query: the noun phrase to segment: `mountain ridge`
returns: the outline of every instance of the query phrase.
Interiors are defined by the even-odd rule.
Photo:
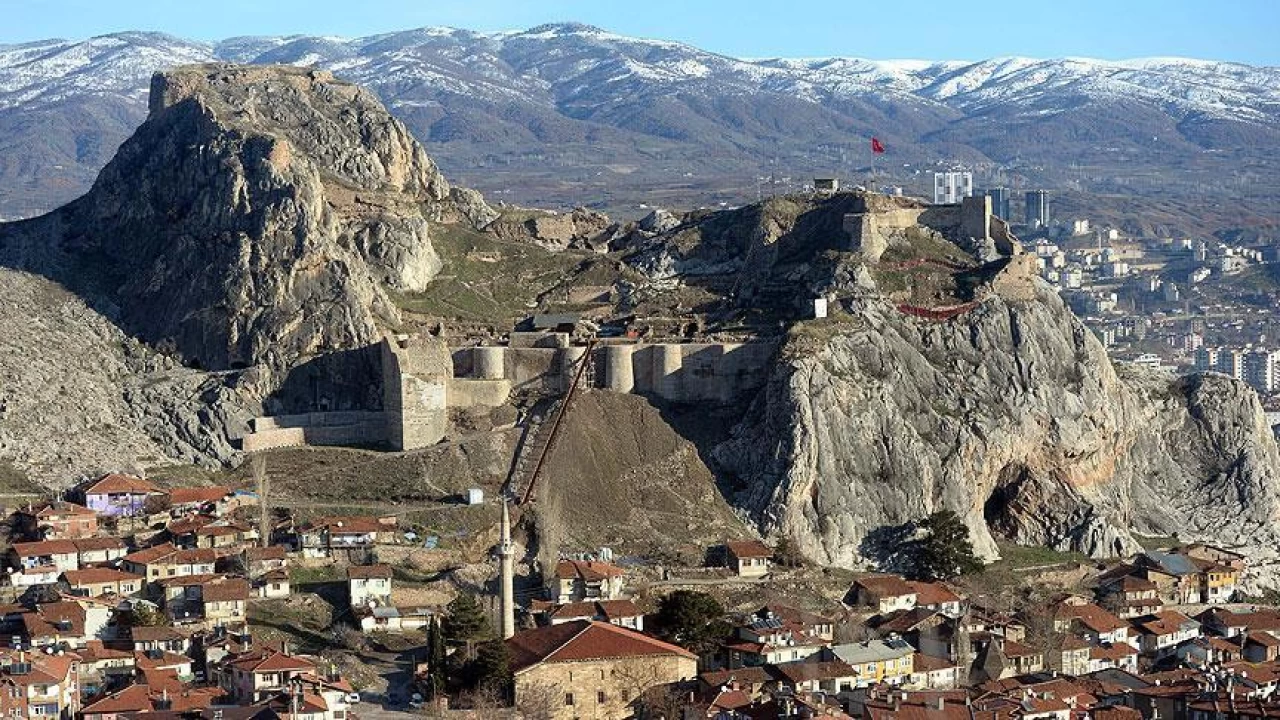
[[[577,24],[552,24],[521,31],[487,32],[431,27],[361,37],[247,36],[206,43],[156,33],[126,32],[76,41],[49,40],[0,47],[0,142],[9,158],[0,160],[0,216],[36,215],[77,196],[141,117],[149,72],[173,65],[212,61],[316,65],[374,90],[449,172],[485,193],[529,206],[571,206],[587,196],[600,208],[615,210],[644,203],[668,204],[676,183],[688,204],[743,203],[757,195],[758,177],[832,173],[861,178],[870,162],[865,139],[874,133],[890,147],[879,180],[923,188],[923,171],[959,163],[974,167],[981,182],[1060,190],[1063,212],[1079,213],[1091,198],[1111,194],[1147,197],[1177,219],[1176,227],[1143,227],[1115,212],[1116,222],[1133,222],[1130,232],[1211,232],[1244,222],[1230,213],[1202,219],[1188,207],[1210,187],[1273,223],[1274,171],[1280,160],[1280,69],[1222,61],[1145,58],[1117,61],[1071,58],[996,57],[977,61],[870,60],[850,57],[741,59],[666,40],[635,38]]]

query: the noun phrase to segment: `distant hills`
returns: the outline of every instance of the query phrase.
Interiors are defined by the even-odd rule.
[[[321,66],[374,90],[453,177],[498,201],[547,206],[590,205],[615,212],[637,212],[640,203],[678,206],[744,202],[770,190],[770,183],[797,187],[814,174],[833,173],[865,183],[870,162],[866,139],[874,134],[888,146],[876,179],[924,192],[926,172],[958,162],[976,170],[979,182],[1055,188],[1058,214],[1085,213],[1137,233],[1268,234],[1274,228],[1280,181],[1280,69],[1186,59],[1100,60],[1003,58],[974,62],[877,61],[845,58],[739,60],[678,43],[625,37],[584,25],[560,24],[501,34],[432,27],[354,39],[323,37],[242,37],[209,45],[155,33],[127,32],[79,41],[50,40],[0,47],[0,217],[37,215],[79,195],[144,115],[150,73],[180,64],[216,60]]]

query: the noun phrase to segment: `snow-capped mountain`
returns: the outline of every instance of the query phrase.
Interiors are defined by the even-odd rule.
[[[1040,181],[1053,186],[1056,166],[1091,166],[1107,177],[1109,164],[1128,166],[1157,156],[1164,165],[1197,168],[1206,152],[1250,154],[1269,163],[1280,155],[1280,69],[1177,58],[1127,60],[997,58],[978,62],[812,58],[735,59],[675,42],[627,37],[584,25],[560,24],[516,32],[483,33],[449,28],[427,28],[361,38],[311,37],[241,37],[208,45],[154,33],[129,32],[78,41],[52,40],[0,47],[0,214],[31,214],[79,193],[143,113],[150,73],[172,65],[212,61],[314,65],[375,89],[448,169],[485,190],[511,190],[510,178],[488,183],[480,168],[500,166],[517,175],[542,174],[544,183],[575,178],[580,189],[594,186],[582,177],[605,172],[622,176],[612,188],[653,189],[672,176],[752,178],[767,164],[794,172],[850,169],[869,162],[864,147],[870,133],[888,142],[894,163],[957,162],[985,168],[1018,164],[1043,171]],[[553,202],[561,200],[521,181],[515,200]]]

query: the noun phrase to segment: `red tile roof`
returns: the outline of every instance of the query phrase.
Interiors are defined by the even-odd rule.
[[[763,542],[756,540],[751,540],[747,541],[729,541],[725,542],[725,546],[732,555],[738,558],[771,558],[774,553]]]
[[[215,502],[225,497],[231,493],[231,489],[224,486],[212,486],[210,487],[192,487],[171,489],[168,494],[171,505],[180,505]]]
[[[158,487],[143,479],[135,476],[119,473],[113,473],[104,476],[85,490],[85,494],[149,494],[162,492]]]
[[[246,558],[249,562],[259,562],[269,560],[283,560],[287,558],[286,548],[281,545],[273,545],[266,547],[259,547],[249,548],[244,551]]]
[[[141,576],[110,568],[89,568],[85,569],[64,571],[63,576],[71,586],[90,585],[134,580],[139,581],[143,579]]]
[[[288,655],[275,650],[266,649],[253,652],[229,660],[228,664],[248,672],[275,672],[287,670],[312,670],[316,667],[312,662],[300,657]]]
[[[77,549],[71,540],[48,540],[48,541],[28,542],[16,543],[12,546],[15,553],[18,557],[34,557],[48,555],[77,555]]]
[[[117,537],[103,537],[101,538],[95,538],[75,539],[70,541],[79,553],[95,551],[118,549],[125,549],[126,545],[123,540]]]
[[[896,575],[881,574],[879,575],[867,575],[855,579],[854,584],[863,588],[877,598],[898,597],[913,594],[914,590],[904,579]]]
[[[554,575],[559,579],[580,579],[588,581],[604,580],[611,577],[618,577],[624,575],[624,570],[610,564],[596,561],[570,560],[562,560],[557,563]]]
[[[917,605],[939,605],[960,602],[961,598],[943,583],[912,581],[907,581],[907,586],[917,594]]]
[[[19,511],[27,514],[31,514],[38,518],[52,517],[56,516],[67,515],[96,516],[96,514],[93,510],[78,504],[66,501],[56,501],[47,503],[33,511]]]
[[[517,673],[536,664],[661,655],[674,655],[695,660],[697,656],[685,649],[656,639],[647,635],[611,624],[591,621],[579,620],[567,623],[529,630],[518,633],[505,641],[511,653],[511,669]]]
[[[373,564],[375,565],[353,566],[348,566],[346,573],[349,580],[356,579],[391,579],[393,576],[393,571],[390,565],[384,564]]]
[[[202,599],[206,602],[225,602],[238,600],[243,601],[248,599],[252,589],[246,580],[238,578],[232,578],[205,586],[202,592]]]

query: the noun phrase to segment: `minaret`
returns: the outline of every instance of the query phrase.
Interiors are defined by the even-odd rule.
[[[500,557],[500,598],[502,634],[503,639],[512,637],[515,633],[514,580],[514,545],[511,539],[510,523],[508,507],[508,502],[504,497],[502,512],[501,537],[498,553]]]

